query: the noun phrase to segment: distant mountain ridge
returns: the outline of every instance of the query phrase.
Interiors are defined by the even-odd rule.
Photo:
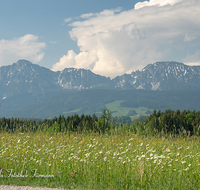
[[[115,84],[115,88],[129,89],[133,89],[156,90],[164,91],[171,90],[176,90],[195,89],[199,89],[200,87],[200,66],[189,66],[182,63],[169,61],[170,62],[157,62],[153,64],[150,64],[145,67],[140,71],[136,71],[131,73],[132,74],[125,74],[121,76],[119,76],[113,79],[113,81],[116,85]]]
[[[121,76],[118,76],[111,80],[109,77],[107,77],[95,74],[92,71],[83,69],[67,68],[62,71],[53,72],[49,69],[30,62],[25,60],[20,60],[15,63],[11,65],[5,66],[0,67],[0,100],[20,93],[41,94],[47,93],[55,90],[64,89],[90,89],[94,88],[109,89],[133,89],[156,90],[161,91],[189,89],[200,89],[200,66],[187,66],[182,63],[169,61],[165,62],[157,62],[153,64],[149,64],[140,71],[135,71],[130,74],[125,74]]]

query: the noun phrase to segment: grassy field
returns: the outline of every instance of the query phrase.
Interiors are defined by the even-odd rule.
[[[106,104],[106,108],[114,113],[111,115],[116,116],[121,116],[121,115],[125,116],[127,115],[129,111],[133,110],[137,111],[135,112],[138,114],[133,117],[137,117],[141,115],[147,115],[144,113],[148,110],[153,111],[153,109],[148,109],[145,107],[132,108],[128,107],[122,107],[120,104],[125,101],[121,100],[118,100],[120,101],[116,101]]]
[[[65,134],[63,133],[52,134],[48,133],[0,133],[0,184],[10,184],[21,185],[71,188],[82,189],[149,189],[200,189],[200,163],[199,159],[200,142],[198,137],[180,137],[173,138],[169,136],[158,137],[154,136],[146,137],[133,133],[124,126],[124,128],[112,131],[111,134],[99,135],[91,133],[85,134],[77,134],[70,132]]]
[[[81,109],[80,108],[78,109],[69,111],[63,112],[63,114],[72,113],[76,113],[80,111]]]

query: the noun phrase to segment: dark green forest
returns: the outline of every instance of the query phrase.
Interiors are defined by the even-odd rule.
[[[175,134],[185,133],[187,135],[200,135],[200,111],[196,112],[196,111],[185,110],[181,112],[180,110],[174,111],[169,109],[164,112],[154,110],[153,113],[146,117],[136,118],[135,120],[131,120],[126,117],[112,117],[112,112],[106,109],[103,109],[101,117],[97,117],[94,113],[92,116],[83,114],[80,116],[77,114],[70,116],[65,117],[65,116],[54,117],[53,119],[36,120],[30,119],[8,118],[7,119],[4,117],[0,119],[0,130],[5,132],[30,132],[47,131],[55,133],[62,132],[62,133],[71,132],[94,132],[99,134],[103,134],[111,131],[116,128],[123,127],[127,130],[137,132],[138,128],[144,134]]]

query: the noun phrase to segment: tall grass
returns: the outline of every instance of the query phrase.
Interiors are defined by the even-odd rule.
[[[4,132],[0,133],[0,184],[30,185],[35,186],[58,187],[82,189],[200,189],[199,177],[200,173],[200,167],[199,156],[200,144],[199,137],[189,137],[181,135],[175,137],[168,135],[151,135],[143,134],[144,129],[139,130],[142,126],[137,125],[134,129],[128,125],[122,125],[117,128],[115,128],[107,133],[103,134],[88,132],[77,133],[73,132],[62,133],[36,132],[23,133],[19,132],[12,133]],[[35,171],[38,177],[34,176]]]

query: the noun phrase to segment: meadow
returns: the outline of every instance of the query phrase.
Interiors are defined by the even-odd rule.
[[[69,131],[56,133],[40,131],[23,133],[19,131],[12,133],[2,131],[0,134],[0,184],[13,185],[27,185],[35,187],[60,187],[68,189],[114,189],[112,190],[132,189],[200,189],[200,156],[199,152],[200,148],[200,140],[198,136],[181,135],[175,136],[169,134],[147,135],[140,134],[140,126],[135,131],[126,125],[122,125],[117,128],[111,130],[107,133],[102,134],[91,132],[81,132],[81,133]]]
[[[120,101],[116,101],[106,104],[105,104],[107,109],[113,112],[113,114],[111,115],[116,116],[127,115],[129,111],[134,110],[136,111],[137,115],[132,116],[132,118],[134,118],[138,117],[142,115],[147,115],[146,112],[147,111],[151,111],[152,113],[154,109],[149,109],[146,107],[127,107],[121,106],[121,103],[126,102],[122,100],[118,100]]]

